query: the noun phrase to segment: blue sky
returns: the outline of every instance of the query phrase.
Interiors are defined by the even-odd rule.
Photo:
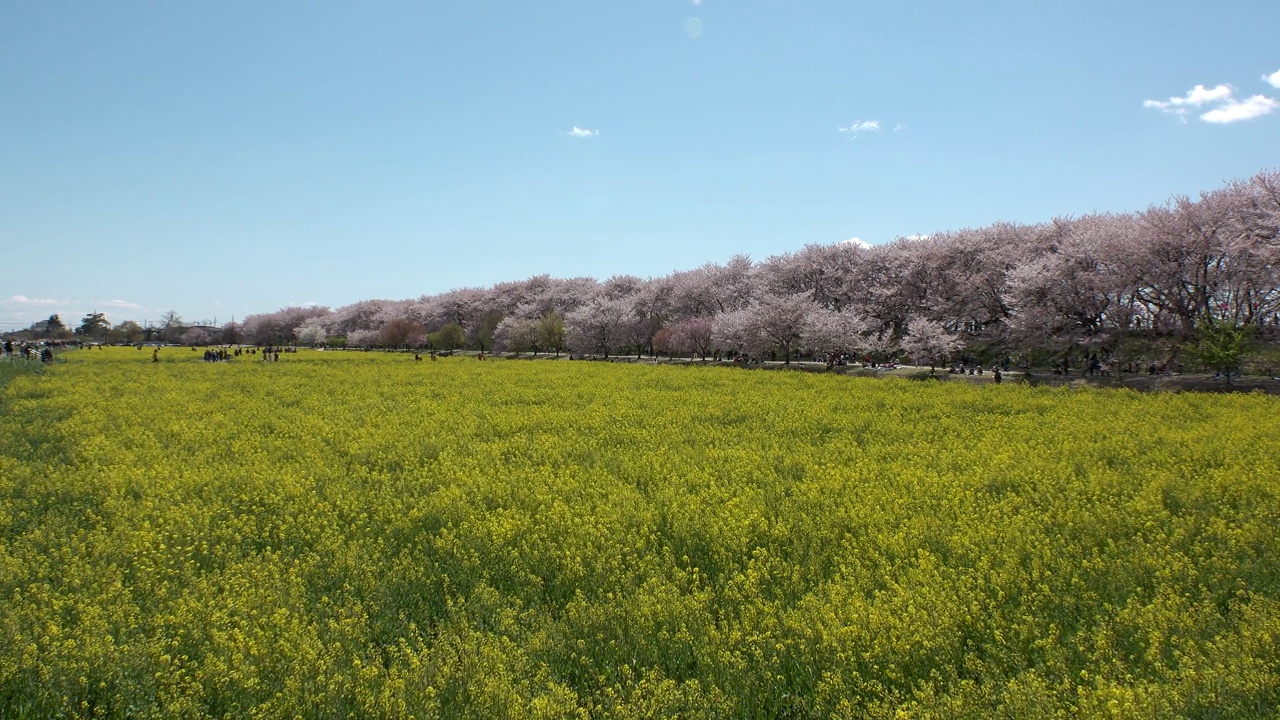
[[[108,311],[111,321],[157,319],[170,308],[189,321],[229,319],[308,302],[336,307],[368,297],[403,298],[548,273],[559,276],[660,275],[745,253],[757,258],[854,237],[880,244],[897,236],[1098,211],[1131,211],[1280,165],[1280,2],[1198,2],[841,2],[821,0],[606,0],[329,3],[0,2],[0,330],[59,313],[72,325],[90,310]]]

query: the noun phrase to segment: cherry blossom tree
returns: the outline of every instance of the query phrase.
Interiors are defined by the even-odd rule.
[[[380,317],[386,304],[391,301],[379,299],[372,299],[357,302],[343,307],[320,319],[321,323],[329,335],[345,336],[355,330],[376,330],[380,328]]]
[[[478,314],[493,312],[504,318],[516,314],[518,308],[529,303],[547,290],[553,282],[549,275],[538,275],[525,280],[498,283],[485,291],[477,304]]]
[[[225,324],[220,330],[221,342],[227,344],[238,344],[243,340],[243,335],[241,330],[242,326],[233,321]]]
[[[947,331],[941,323],[930,319],[917,317],[909,320],[907,333],[901,344],[902,349],[916,362],[923,361],[929,363],[931,374],[935,371],[935,365],[946,361],[948,357],[962,348],[964,342],[957,336]]]
[[[823,353],[858,354],[870,349],[866,336],[871,332],[866,320],[851,310],[839,312],[823,307],[815,307],[810,312],[805,328],[803,342],[806,348]]]
[[[540,321],[536,319],[527,319],[515,317],[506,317],[498,325],[494,334],[495,347],[504,351],[518,354],[523,352],[538,353],[540,344]]]
[[[606,280],[600,288],[600,294],[604,297],[611,300],[631,298],[638,292],[643,282],[639,277],[632,275],[614,275]]]
[[[378,344],[387,348],[406,348],[421,347],[426,344],[426,334],[424,329],[421,325],[406,318],[396,318],[384,324],[378,332]]]
[[[904,328],[908,317],[919,305],[916,295],[908,281],[913,257],[917,251],[911,241],[899,240],[887,245],[875,246],[863,253],[860,261],[851,270],[839,292],[845,308],[850,308],[868,320],[868,326],[876,332],[887,330],[892,334],[900,332]]]
[[[709,269],[712,295],[717,306],[722,311],[749,306],[757,294],[758,286],[754,263],[747,254],[734,255],[724,266],[713,265]]]
[[[357,348],[369,348],[377,346],[380,342],[378,330],[366,330],[361,329],[349,331],[346,336],[347,340],[347,346]]]
[[[654,339],[657,333],[671,321],[674,315],[673,306],[673,288],[671,283],[664,278],[645,280],[639,285],[631,298],[636,316],[636,323],[632,330],[635,340],[646,347],[650,355],[654,354],[655,346]]]
[[[680,317],[703,316],[714,316],[720,311],[713,297],[710,276],[705,267],[692,270],[676,272],[666,278],[670,288],[670,302],[674,314]]]
[[[919,350],[920,328],[913,337],[911,325],[927,319],[964,342],[999,351],[1014,348],[1067,355],[1082,347],[1093,353],[1114,353],[1121,344],[1138,340],[1179,346],[1191,342],[1204,322],[1258,328],[1259,337],[1280,337],[1280,172],[1270,171],[1194,197],[1180,197],[1137,213],[1061,218],[1030,225],[1007,223],[898,239],[887,245],[811,245],[755,263],[745,254],[654,279],[618,274],[601,283],[592,278],[557,279],[546,274],[484,288],[463,288],[410,300],[367,300],[337,310],[290,308],[245,318],[244,332],[250,342],[284,342],[308,320],[317,319],[329,335],[357,335],[355,345],[381,343],[399,331],[376,337],[392,323],[410,323],[433,335],[446,327],[458,328],[472,346],[488,350],[494,342],[587,352],[654,351],[655,346],[705,355],[713,346],[748,352],[779,351],[786,360],[801,349],[894,356],[903,346]]]
[[[1041,243],[1041,236],[1052,229],[1047,226],[1031,226],[997,223],[984,228],[932,235],[927,239],[903,245],[910,251],[910,270],[907,276],[913,314],[927,316],[972,335],[997,336],[1000,325],[1010,316],[1010,309],[1005,301],[1007,272],[1024,258],[1035,254],[1033,249]]]
[[[755,297],[757,290],[755,267],[748,255],[735,255],[725,266],[709,262],[696,270],[675,273],[670,278],[670,306],[679,316],[714,315],[749,306]]]
[[[562,317],[580,307],[599,293],[601,285],[594,278],[586,277],[559,279],[548,276],[536,276],[528,281],[520,300],[507,314],[525,318],[540,318],[554,312]]]
[[[1229,236],[1229,207],[1222,196],[1205,194],[1198,203],[1185,196],[1176,198],[1167,205],[1150,208],[1138,216],[1138,227],[1125,264],[1143,303],[1148,306],[1159,329],[1171,332],[1183,340],[1193,336],[1198,319],[1216,318],[1214,298],[1222,292],[1229,261],[1225,239]]]
[[[714,323],[712,318],[700,316],[683,319],[672,324],[667,328],[664,338],[664,350],[671,352],[697,354],[704,362],[713,348],[713,331]]]
[[[295,336],[301,345],[315,346],[324,344],[327,338],[327,332],[322,323],[318,320],[313,320],[298,327],[295,331]]]
[[[181,338],[182,343],[189,346],[204,345],[208,344],[210,340],[210,335],[205,329],[197,327],[186,329]]]
[[[1261,173],[1245,182],[1236,182],[1213,194],[1217,200],[1228,207],[1228,223],[1222,231],[1225,236],[1230,263],[1226,269],[1225,291],[1213,303],[1220,311],[1220,320],[1236,325],[1264,327],[1269,316],[1274,321],[1280,306],[1280,171]]]
[[[409,300],[383,301],[382,308],[373,320],[373,326],[380,330],[393,322],[402,321],[425,327],[420,311],[420,306],[415,302]]]
[[[284,308],[273,313],[253,314],[245,318],[242,332],[246,341],[252,344],[267,345],[287,344],[293,341],[295,329],[312,320],[319,320],[329,315],[331,311],[326,307],[294,307]]]
[[[440,295],[423,297],[415,305],[414,312],[428,329],[437,329],[452,323],[470,332],[485,313],[489,299],[489,292],[479,288],[463,288],[449,291]]]
[[[712,322],[712,339],[717,347],[741,354],[758,352],[766,345],[758,333],[753,312],[747,309],[739,309],[721,313],[714,316]]]
[[[624,319],[620,327],[619,340],[621,346],[635,352],[638,360],[646,351],[652,353],[653,339],[655,332],[652,328],[648,317],[644,315],[638,310],[634,297],[628,301],[630,312]]]
[[[777,295],[807,294],[816,306],[839,310],[845,302],[841,290],[848,282],[857,264],[866,250],[862,246],[850,243],[838,243],[831,245],[808,244],[798,252],[771,257],[757,268],[759,286],[763,291]]]
[[[598,297],[568,315],[565,319],[567,345],[573,351],[579,353],[601,354],[606,357],[623,343],[624,325],[634,317],[634,306],[624,298],[611,299]]]
[[[777,350],[782,352],[785,364],[789,364],[792,356],[799,348],[808,328],[809,316],[815,307],[809,299],[802,295],[778,296],[768,295],[749,307],[729,311],[715,316],[712,325],[712,340],[719,346],[742,352],[757,353]]]
[[[1124,311],[1120,278],[1110,263],[1108,247],[1120,239],[1131,224],[1131,219],[1109,215],[1094,215],[1072,221],[1060,221],[1055,242],[1045,253],[1026,262],[1008,272],[1005,304],[1009,309],[1008,335],[1011,340],[1026,347],[1068,349],[1075,344],[1105,344],[1111,331],[1122,329],[1131,319]]]
[[[756,336],[763,339],[770,348],[781,350],[784,358],[784,363],[789,365],[793,354],[798,349],[807,332],[810,315],[815,307],[809,298],[803,295],[794,295],[782,296],[771,295],[765,297],[749,311]]]

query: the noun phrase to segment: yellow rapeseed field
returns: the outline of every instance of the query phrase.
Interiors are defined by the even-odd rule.
[[[188,350],[111,349],[73,352],[43,376],[21,375],[0,389],[0,717],[709,718],[1276,718],[1280,692],[1280,402],[1261,395],[1156,394],[881,380],[713,368],[451,358],[423,363],[401,354],[301,352],[267,364],[254,355],[210,365]]]

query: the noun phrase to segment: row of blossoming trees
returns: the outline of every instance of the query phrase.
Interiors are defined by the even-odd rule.
[[[798,355],[835,352],[886,357],[905,352],[918,362],[935,363],[963,352],[986,358],[1011,355],[1044,359],[1097,354],[1119,357],[1129,347],[1149,357],[1155,347],[1169,353],[1212,328],[1243,328],[1273,339],[1280,331],[1280,172],[1271,171],[1192,198],[1182,197],[1134,214],[1095,214],[1032,225],[998,224],[868,247],[855,244],[813,245],[756,263],[741,254],[726,262],[646,280],[624,274],[604,280],[539,276],[486,288],[467,288],[410,300],[366,300],[338,309],[293,307],[245,318],[243,334],[250,343],[315,342],[342,336],[348,346],[560,352],[608,354],[669,352],[706,356],[716,353],[769,354],[786,361]]]

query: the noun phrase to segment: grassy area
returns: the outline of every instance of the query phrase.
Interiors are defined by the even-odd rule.
[[[210,364],[184,349],[150,354],[115,348],[74,354],[43,376],[16,376],[0,394],[0,716],[306,717],[1274,717],[1280,690],[1280,402],[1264,395],[1160,394],[852,378],[813,373],[749,373],[729,368],[573,362],[484,362],[462,357],[420,362],[405,354],[309,352]]]

